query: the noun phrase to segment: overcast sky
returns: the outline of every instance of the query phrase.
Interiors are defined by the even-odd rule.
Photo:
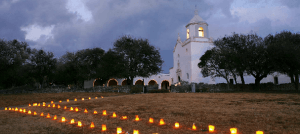
[[[169,68],[173,67],[173,50],[179,33],[182,40],[185,39],[185,26],[194,16],[195,5],[197,5],[199,16],[203,18],[208,24],[209,36],[215,39],[229,35],[233,32],[246,34],[252,31],[263,37],[269,34],[274,34],[283,30],[287,30],[295,33],[300,31],[300,0],[0,0],[0,38],[7,40],[17,39],[20,41],[26,41],[31,48],[35,48],[53,52],[57,58],[64,54],[66,51],[73,52],[82,49],[98,47],[107,50],[113,47],[113,42],[123,35],[128,34],[132,35],[133,37],[149,39],[150,43],[160,49],[161,55],[164,61],[163,68],[163,73],[169,73]]]

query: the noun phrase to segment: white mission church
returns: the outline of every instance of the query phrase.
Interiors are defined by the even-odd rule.
[[[213,44],[213,39],[209,37],[208,23],[201,18],[198,14],[197,8],[194,13],[194,17],[190,20],[186,26],[186,37],[183,43],[178,33],[178,37],[173,52],[173,67],[169,69],[169,74],[161,74],[153,75],[148,78],[138,77],[134,78],[133,85],[141,85],[144,79],[144,85],[151,85],[158,84],[159,89],[164,89],[168,88],[172,84],[176,84],[180,81],[187,81],[190,83],[204,83],[213,84],[222,83],[226,83],[226,80],[223,78],[216,78],[213,81],[210,77],[202,78],[201,70],[198,66],[199,60],[202,55],[208,50],[215,46]],[[84,88],[88,88],[96,86],[126,85],[126,79],[122,78],[112,78],[102,85],[97,85],[97,79],[92,79],[84,82]],[[285,83],[290,83],[290,79],[288,76],[279,74],[280,73],[274,73],[273,75],[269,75],[260,82],[262,83],[273,82],[278,84]],[[244,76],[245,82],[246,84],[251,83],[255,83],[254,77],[250,76]],[[241,81],[238,77],[236,82],[241,83]]]

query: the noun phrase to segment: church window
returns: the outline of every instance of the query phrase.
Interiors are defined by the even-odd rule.
[[[187,29],[187,40],[189,37],[189,29]]]
[[[188,49],[186,47],[186,52],[188,52]]]
[[[187,72],[187,79],[189,79],[189,74]]]
[[[199,37],[204,37],[204,34],[202,26],[201,28],[200,26],[198,30],[199,32]]]

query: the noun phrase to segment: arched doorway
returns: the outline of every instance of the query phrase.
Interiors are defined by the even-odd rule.
[[[117,86],[118,85],[118,81],[115,79],[113,78],[109,80],[107,85],[110,86]]]
[[[139,81],[138,79],[135,83],[135,85],[143,85],[143,81],[139,79]]]
[[[157,82],[154,80],[150,80],[148,83],[148,85],[157,85]]]
[[[121,85],[124,86],[122,85],[127,85],[127,80],[126,79],[122,81]]]
[[[169,85],[169,81],[165,80],[163,80],[161,84],[161,89],[168,89]]]
[[[105,85],[105,81],[99,78],[95,79],[93,83],[93,87],[99,86],[103,86],[104,83]]]

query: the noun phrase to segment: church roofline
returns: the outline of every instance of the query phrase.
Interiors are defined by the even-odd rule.
[[[204,25],[208,26],[207,22],[203,21],[199,22],[194,23],[196,22],[193,23],[190,23],[185,26],[186,28],[190,25],[195,25],[196,24],[200,25]]]

